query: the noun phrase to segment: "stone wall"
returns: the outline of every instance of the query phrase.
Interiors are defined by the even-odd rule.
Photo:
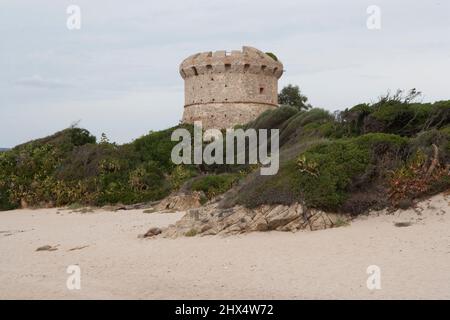
[[[185,107],[182,123],[194,123],[194,121],[202,121],[203,129],[216,128],[230,128],[236,125],[248,123],[259,116],[263,112],[267,110],[276,108],[278,106],[264,104],[246,103],[210,103],[206,104],[195,104]]]
[[[234,51],[229,54],[223,51],[200,53],[187,58],[180,66],[180,73],[185,81],[185,108],[182,122],[189,123],[200,120],[205,128],[228,128],[251,121],[264,111],[278,106],[278,80],[283,72],[283,65],[269,56],[256,49],[244,46],[242,51]]]

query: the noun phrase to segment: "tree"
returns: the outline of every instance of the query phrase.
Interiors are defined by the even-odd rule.
[[[312,107],[308,102],[307,104],[308,99],[306,96],[302,95],[299,86],[294,86],[291,84],[289,84],[282,89],[278,96],[279,104],[281,105],[285,105],[295,107],[299,109],[300,110],[306,110],[311,108]]]
[[[110,142],[110,141],[106,134],[104,133],[101,134],[100,144],[109,144]]]

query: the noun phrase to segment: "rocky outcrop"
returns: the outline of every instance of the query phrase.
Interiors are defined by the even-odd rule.
[[[194,192],[187,194],[180,194],[172,195],[162,200],[154,209],[165,211],[163,210],[172,210],[183,211],[188,210],[193,208],[197,208],[201,207],[201,202],[202,194],[199,192]]]
[[[151,228],[144,234],[138,236],[138,238],[147,238],[156,236],[162,233],[161,229],[159,228],[154,227],[152,228]]]
[[[350,219],[346,216],[335,214],[330,214],[319,210],[307,209],[302,205],[298,203],[290,206],[282,205],[267,205],[254,209],[250,209],[239,206],[227,209],[220,209],[217,204],[213,204],[200,208],[188,210],[185,216],[174,225],[172,225],[162,231],[162,236],[173,238],[180,236],[191,235],[227,235],[238,234],[257,231],[269,231],[274,230],[278,231],[317,230],[331,228],[346,222]]]

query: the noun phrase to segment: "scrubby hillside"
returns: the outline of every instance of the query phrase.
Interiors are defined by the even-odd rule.
[[[263,115],[249,126],[260,128],[280,128],[280,137],[282,165],[278,174],[274,176],[250,175],[234,193],[229,195],[225,205],[242,204],[248,207],[254,207],[264,204],[291,204],[295,202],[304,202],[307,206],[325,210],[342,211],[358,214],[370,208],[379,208],[391,205],[406,205],[414,198],[444,190],[450,187],[449,167],[450,159],[450,100],[428,104],[411,103],[406,99],[381,99],[378,103],[360,105],[333,115],[324,110],[318,109],[297,112],[292,109],[280,109]]]
[[[111,143],[104,139],[97,144],[96,138],[87,131],[79,128],[69,128],[51,136],[18,146],[11,150],[0,154],[0,209],[9,209],[21,206],[61,206],[74,203],[89,205],[101,205],[120,202],[126,204],[160,199],[168,194],[173,189],[179,187],[181,183],[191,175],[189,168],[175,167],[170,160],[170,153],[174,144],[169,138],[174,128],[158,132],[152,132],[128,144],[119,146]]]
[[[300,202],[314,208],[358,214],[368,209],[390,206],[406,206],[415,198],[445,190],[450,187],[449,167],[450,161],[450,100],[431,103],[414,103],[411,96],[394,95],[385,97],[373,104],[361,104],[338,113],[332,114],[322,109],[300,110],[290,107],[283,107],[265,113],[244,128],[280,128],[280,170],[276,176],[260,176],[255,166],[235,165],[174,165],[170,159],[171,149],[177,143],[170,141],[171,132],[177,127],[158,132],[152,132],[126,145],[111,144],[104,138],[99,142],[84,129],[70,128],[43,139],[35,140],[0,154],[0,209],[9,209],[21,206],[59,206],[75,203],[94,205],[121,203],[129,204],[160,199],[177,190],[202,192],[205,201],[222,194],[221,207],[228,207],[239,204],[254,208],[263,204],[289,204]]]

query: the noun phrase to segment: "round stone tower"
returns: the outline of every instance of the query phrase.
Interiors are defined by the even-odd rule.
[[[256,49],[249,47],[243,47],[242,51],[233,51],[229,53],[222,51],[199,53],[185,59],[180,66],[180,73],[185,81],[185,102],[183,118],[183,123],[193,123],[201,120],[204,128],[230,128],[239,124],[244,124],[254,119],[264,111],[278,107],[278,80],[283,73],[283,64],[270,56]]]

